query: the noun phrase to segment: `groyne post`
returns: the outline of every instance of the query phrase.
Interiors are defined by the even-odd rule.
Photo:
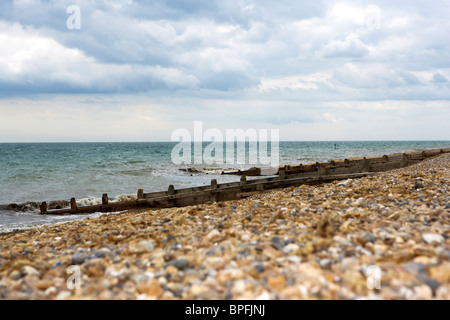
[[[70,202],[71,208],[71,210],[76,211],[77,209],[77,205],[76,200],[75,198],[71,198]]]
[[[318,177],[321,177],[326,175],[326,167],[317,163]]]
[[[406,167],[408,164],[408,156],[405,154],[407,153],[403,153],[401,161],[401,167]]]
[[[102,200],[102,205],[108,205],[109,201],[108,195],[106,192],[104,195],[103,193]]]
[[[241,176],[240,181],[240,186],[243,186],[247,184],[247,181],[246,176]]]
[[[216,179],[212,179],[211,182],[211,191],[212,191],[211,195],[211,199],[216,202],[220,201],[219,200],[219,193],[217,192],[212,192],[218,189],[218,184]]]
[[[369,172],[369,162],[366,157],[363,158],[362,167],[362,172]]]
[[[43,214],[47,213],[47,211],[48,207],[46,202],[42,202],[40,206],[40,210],[41,214]]]

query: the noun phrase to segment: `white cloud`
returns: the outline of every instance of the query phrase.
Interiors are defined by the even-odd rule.
[[[344,3],[337,3],[332,6],[329,16],[330,17],[342,22],[347,23],[352,20],[354,23],[361,24],[365,23],[367,16],[365,10],[361,8],[351,6]]]
[[[262,92],[272,91],[287,90],[318,90],[321,86],[326,85],[330,85],[329,81],[331,77],[331,75],[324,73],[317,74],[313,74],[306,76],[290,76],[286,77],[266,78],[261,78],[261,84],[258,89]]]
[[[356,34],[349,34],[344,41],[338,40],[332,40],[329,44],[325,45],[322,52],[325,57],[347,57],[360,58],[368,54],[370,50],[369,50],[368,46],[363,43]]]
[[[199,85],[199,81],[196,77],[176,68],[164,68],[160,66],[142,66],[133,64],[127,65],[104,63],[86,55],[78,49],[69,48],[65,47],[53,39],[39,35],[37,31],[25,28],[17,24],[10,25],[0,22],[0,65],[2,73],[1,82],[9,84],[21,84],[26,87],[34,84],[43,86],[43,91],[55,84],[61,84],[80,89],[107,91],[128,91],[130,85],[137,85],[149,89],[155,82],[171,88],[194,88]],[[148,81],[147,85],[140,83]]]

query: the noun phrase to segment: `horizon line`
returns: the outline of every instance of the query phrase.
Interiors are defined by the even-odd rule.
[[[4,142],[0,141],[0,144],[46,144],[81,143],[145,143],[182,143],[185,141],[164,141],[150,140],[148,141],[6,141]],[[436,139],[430,140],[426,139],[422,140],[388,140],[385,139],[381,140],[280,140],[277,142],[331,142],[335,143],[342,142],[450,142],[450,140],[445,140]],[[204,140],[194,140],[190,143],[200,142],[207,143],[213,143],[216,141]],[[223,140],[222,143],[231,142],[244,142],[244,140]],[[272,142],[272,140],[268,140],[264,142]],[[249,142],[247,139],[245,142]]]

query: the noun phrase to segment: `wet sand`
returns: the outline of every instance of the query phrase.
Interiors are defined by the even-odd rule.
[[[241,299],[450,299],[450,196],[448,192],[450,175],[450,153],[408,167],[378,174],[372,177],[273,191],[242,200],[169,209],[132,211],[0,235],[0,299],[204,299],[208,300]],[[80,289],[72,289],[71,283],[79,285]]]

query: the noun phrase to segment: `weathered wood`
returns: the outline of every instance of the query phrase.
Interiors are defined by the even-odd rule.
[[[238,193],[236,194],[236,198],[239,199],[245,198],[256,195],[265,193],[271,191],[269,190],[265,191],[258,191],[244,192]]]
[[[70,202],[71,210],[77,210],[77,205],[76,200],[75,198],[71,198]]]
[[[103,194],[102,199],[102,205],[108,205],[109,201],[108,196],[105,192],[105,194]]]
[[[303,172],[318,172],[318,164],[326,165],[327,169],[327,175],[329,169],[334,169],[340,167],[358,167],[360,168],[350,170],[353,172],[357,172],[361,169],[364,159],[360,158],[348,158],[350,159],[338,160],[333,160],[329,162],[316,163],[312,164],[283,166],[279,166],[278,175],[284,168],[287,174],[293,174]],[[369,170],[372,171],[376,170],[372,166],[379,163],[394,163],[397,168],[402,159],[403,154],[399,153],[398,154],[386,155],[379,157],[365,157],[369,162]],[[428,150],[423,151],[411,152],[407,154],[408,158],[408,165],[415,162],[422,160],[428,157],[440,154],[442,150],[443,153],[450,152],[450,148],[445,149]],[[250,176],[251,175],[258,175],[257,171],[253,168],[245,171],[229,172],[226,174],[238,174]]]
[[[142,189],[138,189],[137,195],[137,199],[144,199],[144,190]]]
[[[369,159],[368,161],[364,156],[362,166],[362,172],[369,172],[370,170],[369,165],[370,167],[369,163]]]
[[[83,207],[79,207],[75,210],[71,209],[67,209],[47,211],[46,215],[47,214],[56,215],[81,214],[89,214],[99,212],[120,212],[120,211],[136,209],[141,208],[149,208],[150,206],[148,200],[143,200],[139,201],[129,201],[117,203],[111,203],[105,206],[103,205],[96,205]],[[154,208],[158,207],[155,204]],[[166,205],[162,207],[167,207]]]
[[[46,214],[47,212],[48,207],[46,202],[42,202],[40,206],[40,213],[42,214]]]
[[[220,194],[217,192],[215,192],[213,191],[218,189],[218,184],[216,179],[212,179],[211,182],[211,200],[215,202],[218,202],[220,198]]]
[[[400,166],[402,167],[406,167],[408,164],[408,157],[405,153],[402,155],[401,162]]]
[[[326,167],[322,165],[318,165],[318,176],[321,177],[326,175]]]

